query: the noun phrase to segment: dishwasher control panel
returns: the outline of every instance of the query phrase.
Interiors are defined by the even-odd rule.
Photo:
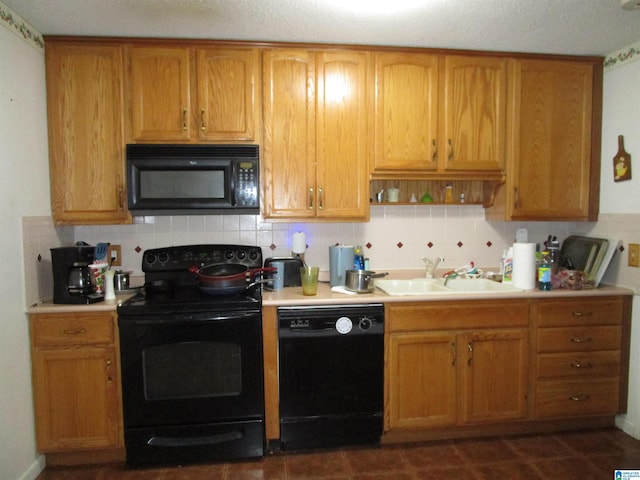
[[[300,307],[278,307],[278,319],[280,336],[303,335],[345,335],[384,334],[384,309],[382,304],[366,304],[364,305],[355,305]]]

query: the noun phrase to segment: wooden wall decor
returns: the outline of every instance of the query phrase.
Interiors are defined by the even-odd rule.
[[[631,179],[631,155],[624,150],[624,139],[623,135],[618,135],[618,151],[613,159],[614,175],[614,181],[617,182]]]

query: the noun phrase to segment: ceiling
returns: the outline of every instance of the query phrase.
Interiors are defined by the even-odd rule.
[[[40,0],[0,0],[44,35],[75,35],[220,39],[403,46],[605,56],[640,41],[640,10],[623,10],[618,0]]]

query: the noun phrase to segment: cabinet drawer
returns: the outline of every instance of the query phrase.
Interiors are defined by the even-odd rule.
[[[454,329],[488,328],[499,327],[527,327],[529,320],[528,316],[529,306],[527,300],[499,301],[461,302],[464,304],[449,302],[439,302],[435,304],[427,305],[423,303],[407,303],[387,304],[387,330],[391,332]]]
[[[621,341],[621,326],[589,326],[587,327],[571,327],[538,329],[537,334],[537,352],[573,352],[607,350],[616,350],[620,349]]]
[[[610,379],[575,381],[550,381],[538,382],[536,397],[536,417],[575,416],[598,414],[616,414],[618,409],[618,397],[619,383],[618,378]]]
[[[93,312],[85,315],[71,314],[50,314],[33,316],[31,320],[33,343],[35,347],[50,346],[114,344],[114,322],[111,314],[102,314]]]
[[[537,378],[584,377],[590,378],[599,377],[614,377],[620,374],[620,352],[615,350],[608,351],[565,353],[545,354],[538,355],[537,362]]]
[[[603,298],[589,300],[579,299],[556,299],[539,302],[537,327],[558,326],[569,326],[621,324],[622,320],[623,304],[621,297],[601,297]]]

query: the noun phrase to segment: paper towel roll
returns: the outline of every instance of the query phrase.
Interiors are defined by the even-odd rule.
[[[527,290],[536,288],[536,243],[513,243],[513,287]]]
[[[292,239],[292,244],[291,251],[296,254],[301,254],[305,253],[306,249],[306,236],[304,232],[294,232]]]

